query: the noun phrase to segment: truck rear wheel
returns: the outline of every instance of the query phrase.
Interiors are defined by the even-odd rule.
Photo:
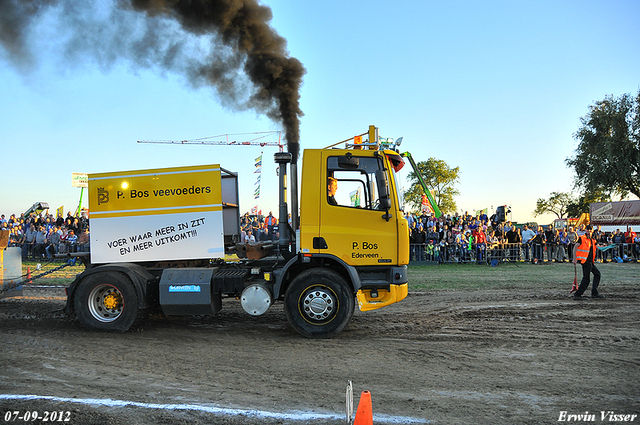
[[[123,274],[115,272],[104,272],[90,275],[83,279],[76,292],[74,300],[75,311],[79,321],[86,329],[97,330],[127,332],[137,320],[143,318],[145,311],[138,310],[137,301],[137,295],[132,283]]]
[[[353,315],[355,303],[352,290],[344,279],[334,271],[325,269],[309,269],[294,278],[285,294],[285,309],[288,322],[301,335],[312,338],[330,338],[341,332],[346,326]]]

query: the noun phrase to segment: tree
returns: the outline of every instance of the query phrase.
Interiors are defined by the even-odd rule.
[[[606,202],[611,201],[610,196],[599,191],[587,193],[581,195],[580,197],[569,204],[566,209],[566,213],[567,217],[573,217],[577,218],[583,213],[589,213],[589,204],[595,202]]]
[[[599,192],[609,195],[615,194],[625,198],[630,192],[640,199],[640,90],[635,98],[628,93],[619,98],[608,96],[589,107],[589,113],[581,119],[582,126],[573,136],[579,143],[575,157],[566,159],[566,164],[574,169],[576,174],[575,181],[576,187],[583,189],[584,193]]]
[[[426,161],[421,161],[416,164],[419,172],[427,185],[428,189],[432,191],[436,203],[443,214],[451,214],[458,210],[454,197],[459,195],[459,191],[453,186],[459,182],[459,167],[450,168],[445,161],[432,158],[430,158]],[[423,193],[422,187],[415,172],[412,171],[407,175],[412,187],[405,194],[405,201],[418,208],[420,207]]]
[[[536,216],[547,213],[554,213],[559,219],[563,218],[567,211],[568,206],[575,201],[569,193],[561,192],[551,192],[549,199],[538,198],[536,208],[533,213]]]

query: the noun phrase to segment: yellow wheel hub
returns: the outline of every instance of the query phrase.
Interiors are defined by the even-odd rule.
[[[121,297],[117,294],[111,293],[104,298],[104,306],[108,309],[115,309],[121,305]]]

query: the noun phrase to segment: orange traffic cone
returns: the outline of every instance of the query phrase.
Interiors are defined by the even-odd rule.
[[[29,265],[27,269],[26,284],[32,284],[32,279]]]
[[[360,398],[358,407],[356,413],[355,419],[353,425],[373,425],[372,405],[371,398],[371,393],[368,391],[363,391]]]

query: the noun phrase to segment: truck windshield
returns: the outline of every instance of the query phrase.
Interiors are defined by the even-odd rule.
[[[403,182],[399,174],[392,167],[391,170],[394,180],[396,191],[397,193],[399,209],[403,211],[405,206],[404,203],[404,187]]]

